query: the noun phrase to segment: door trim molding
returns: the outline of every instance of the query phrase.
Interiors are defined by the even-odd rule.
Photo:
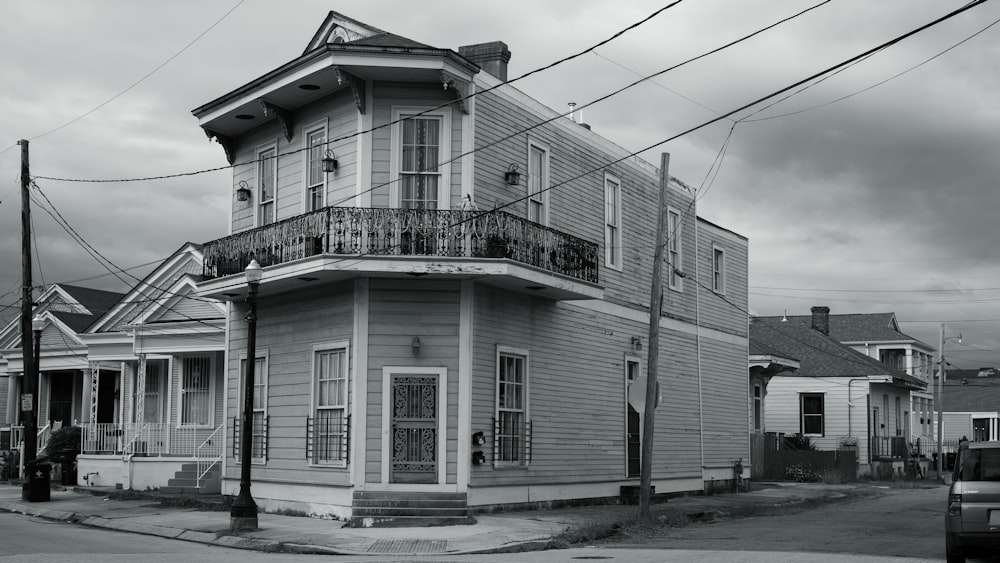
[[[391,430],[392,420],[391,404],[392,400],[392,375],[433,375],[438,377],[437,448],[437,482],[434,486],[446,485],[447,452],[447,367],[387,366],[383,366],[382,371],[382,405],[381,484],[390,485],[390,471],[392,434]]]

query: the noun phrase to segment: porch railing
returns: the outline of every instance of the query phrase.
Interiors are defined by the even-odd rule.
[[[905,437],[901,436],[892,436],[888,437],[880,436],[873,436],[871,439],[871,453],[872,459],[906,459],[909,455],[909,448]]]
[[[383,208],[328,207],[206,243],[203,247],[203,274],[207,279],[241,273],[252,257],[263,267],[319,254],[395,256],[469,257],[509,259],[589,282],[598,282],[598,245],[502,211],[435,210]]]
[[[198,449],[218,428],[179,427],[169,423],[81,423],[82,445],[81,451],[85,454],[155,456],[164,455],[195,456]]]

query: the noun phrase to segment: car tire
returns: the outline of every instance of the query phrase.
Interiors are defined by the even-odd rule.
[[[961,549],[954,546],[950,535],[946,535],[946,559],[947,563],[966,563],[966,555]]]

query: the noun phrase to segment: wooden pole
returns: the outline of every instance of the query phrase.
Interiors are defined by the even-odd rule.
[[[32,311],[33,307],[31,249],[31,227],[29,194],[30,182],[29,153],[29,142],[24,139],[17,141],[21,148],[21,153],[22,241],[22,293],[20,327],[21,333],[21,347],[23,371],[21,398],[22,422],[24,430],[24,450],[22,463],[26,465],[37,458],[37,433],[35,419],[37,408],[37,369],[33,353]]]
[[[649,324],[647,370],[645,398],[645,410],[643,414],[643,426],[640,477],[640,516],[648,518],[651,498],[651,475],[657,384],[657,374],[659,343],[659,325],[662,303],[662,270],[663,254],[667,239],[666,197],[669,179],[669,153],[662,153],[660,170],[657,229],[654,253],[649,315]]]

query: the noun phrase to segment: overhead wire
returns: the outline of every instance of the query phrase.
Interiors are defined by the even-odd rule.
[[[611,36],[581,51],[525,73],[482,90],[478,90],[457,99],[450,100],[438,106],[410,114],[403,118],[392,120],[382,124],[325,141],[324,146],[384,129],[408,119],[412,119],[447,107],[457,102],[463,102],[486,93],[573,60],[609,43],[615,39],[655,18],[665,11],[681,3],[684,0],[676,0],[640,20],[618,31]],[[110,179],[79,179],[35,176],[35,178],[54,181],[88,183],[114,183],[158,180],[190,176],[239,167],[260,162],[260,158],[218,167],[187,172],[138,178]],[[288,151],[269,158],[278,158],[310,150],[311,147],[307,146]]]

